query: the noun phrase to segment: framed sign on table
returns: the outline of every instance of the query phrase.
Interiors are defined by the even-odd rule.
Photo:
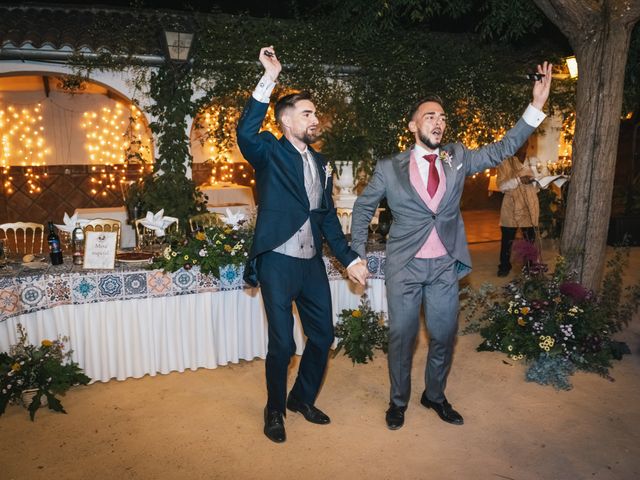
[[[115,265],[116,252],[117,248],[117,232],[87,231],[85,234],[85,245],[83,267],[85,269],[114,269]]]

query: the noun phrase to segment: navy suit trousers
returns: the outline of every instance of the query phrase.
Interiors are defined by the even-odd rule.
[[[266,379],[268,394],[267,408],[285,412],[288,367],[291,357],[295,354],[296,348],[293,336],[293,321],[292,304],[295,302],[307,340],[298,371],[297,377],[291,392],[300,401],[310,404],[314,404],[324,376],[329,351],[334,339],[330,290],[325,266],[321,256],[317,256],[311,259],[300,259],[268,251],[257,258],[258,277],[261,285],[261,292],[268,322],[268,348],[266,362]]]

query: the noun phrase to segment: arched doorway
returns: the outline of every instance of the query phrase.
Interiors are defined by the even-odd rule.
[[[44,72],[24,72],[0,76],[0,161],[3,191],[3,204],[0,210],[0,222],[13,221],[60,222],[65,212],[71,214],[77,208],[123,206],[127,185],[151,168],[153,160],[153,142],[147,119],[142,111],[119,92],[98,81],[77,81],[76,77]]]

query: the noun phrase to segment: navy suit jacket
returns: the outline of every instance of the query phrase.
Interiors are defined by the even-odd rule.
[[[279,140],[269,132],[259,132],[268,108],[268,104],[260,102],[251,97],[240,118],[237,131],[238,145],[243,155],[255,170],[255,176],[259,200],[258,213],[254,237],[244,276],[245,282],[257,287],[256,257],[261,254],[273,250],[287,241],[310,217],[314,243],[318,255],[322,254],[322,240],[324,236],[335,257],[346,267],[359,256],[350,249],[342,231],[332,199],[332,177],[326,178],[325,167],[327,163],[324,157],[312,149],[323,190],[321,203],[318,209],[310,210],[310,206],[304,185],[303,162],[301,154],[283,135]]]

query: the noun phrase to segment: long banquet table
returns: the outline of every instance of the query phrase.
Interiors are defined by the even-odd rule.
[[[249,288],[242,280],[242,269],[226,268],[219,280],[212,276],[201,274],[197,268],[169,273],[124,264],[107,271],[87,270],[66,263],[59,266],[43,264],[41,270],[17,266],[0,270],[0,351],[7,351],[17,340],[16,326],[19,322],[26,328],[31,343],[60,336],[68,336],[68,347],[73,350],[72,357],[93,381],[123,380],[127,378],[203,368],[210,368],[266,356],[267,326],[259,288]],[[367,293],[373,309],[387,311],[384,283],[384,252],[378,251],[370,254],[367,259],[371,275],[366,289],[347,281],[334,258],[325,257],[332,295],[334,319],[342,309],[357,307],[362,293]],[[303,335],[297,316],[294,331],[298,354],[302,351]]]

